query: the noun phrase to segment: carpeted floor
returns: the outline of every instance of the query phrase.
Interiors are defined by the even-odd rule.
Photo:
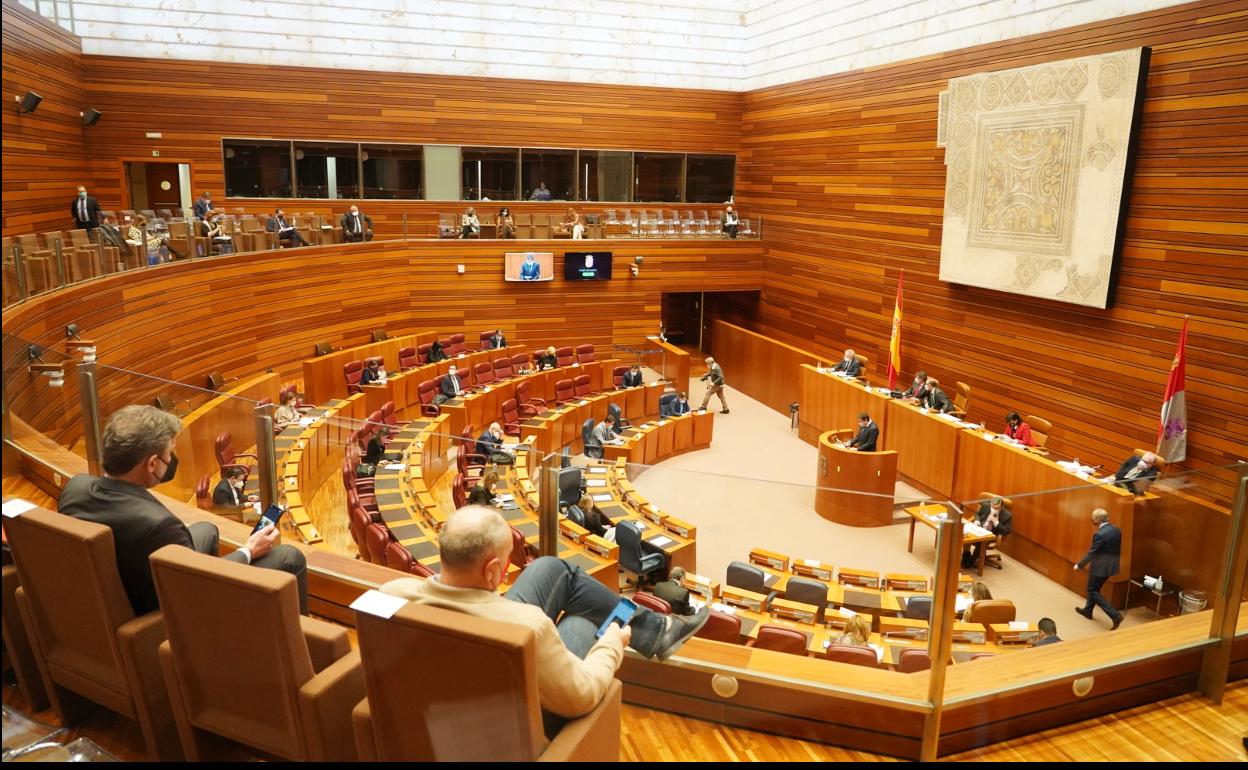
[[[729,415],[716,415],[712,447],[674,457],[641,472],[634,484],[653,503],[696,525],[699,573],[722,581],[730,560],[745,560],[751,547],[762,547],[798,558],[811,558],[842,566],[890,572],[933,574],[934,534],[920,526],[916,532],[914,553],[907,553],[908,522],[875,528],[854,528],[827,522],[813,508],[817,450],[799,439],[787,417],[728,388]],[[1012,600],[1018,609],[1018,619],[1035,622],[1045,615],[1055,620],[1061,637],[1074,640],[1109,631],[1109,621],[1098,610],[1091,622],[1076,615],[1072,608],[1083,605],[1083,598],[1003,555],[1003,570],[987,569],[983,578],[995,598]],[[700,405],[705,385],[692,379],[688,390],[693,406]],[[1147,610],[1133,609],[1124,620],[1124,627],[1152,618]]]

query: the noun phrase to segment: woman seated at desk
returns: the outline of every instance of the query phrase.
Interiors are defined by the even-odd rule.
[[[295,406],[296,399],[294,391],[288,391],[281,396],[281,405],[276,409],[273,417],[275,430],[280,431],[297,422],[300,418],[300,414]]]
[[[1006,415],[1006,428],[1005,435],[1009,438],[1014,440],[1027,447],[1033,447],[1036,445],[1031,432],[1031,428],[1028,423],[1022,420],[1018,412],[1011,412]]]
[[[615,529],[610,519],[596,509],[592,497],[588,495],[583,495],[576,505],[568,506],[564,512],[565,517],[597,536],[601,537],[614,543]]]
[[[496,487],[499,481],[499,473],[491,471],[484,475],[476,485],[470,491],[467,498],[467,503],[471,505],[484,505],[489,506],[494,504],[495,500],[494,488]]]
[[[871,624],[870,615],[862,614],[857,614],[848,621],[844,632],[830,641],[830,645],[859,645],[864,646],[868,644],[871,633]]]
[[[430,348],[427,355],[427,359],[426,363],[434,363],[447,360],[449,357],[446,353],[440,341],[435,339],[431,344]]]

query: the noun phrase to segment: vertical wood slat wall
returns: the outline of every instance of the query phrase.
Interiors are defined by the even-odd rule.
[[[877,377],[884,374],[898,272],[906,271],[902,369],[908,374],[923,367],[952,393],[955,379],[972,385],[971,414],[1001,431],[1007,410],[1047,417],[1054,422],[1052,446],[1087,461],[1117,463],[1135,447],[1153,448],[1163,391],[1184,314],[1191,314],[1188,356],[1189,469],[1225,464],[1248,454],[1248,149],[1248,10],[1242,2],[1208,1],[745,94],[737,199],[743,209],[764,215],[767,261],[761,300],[755,307],[735,305],[722,314],[779,339],[831,357],[848,346],[873,358]],[[937,95],[953,77],[1135,47],[1152,47],[1135,176],[1131,181],[1123,254],[1111,308],[1103,311],[938,281],[945,176],[944,151],[936,146]]]

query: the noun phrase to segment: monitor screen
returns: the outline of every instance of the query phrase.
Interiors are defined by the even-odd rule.
[[[582,468],[569,468],[559,470],[559,505],[573,505],[580,501],[582,485]]]
[[[553,259],[553,253],[538,253],[526,252],[524,253],[505,253],[505,280],[510,281],[552,281],[554,276]]]
[[[564,256],[565,274],[565,280],[606,280],[611,278],[612,268],[612,252],[566,252]]]

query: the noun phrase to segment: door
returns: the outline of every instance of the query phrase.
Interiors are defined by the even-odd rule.
[[[145,209],[155,211],[166,209],[176,214],[182,209],[184,200],[182,179],[184,175],[180,167],[187,164],[169,163],[132,162],[126,164],[129,188],[131,195],[131,208],[137,211]]]

